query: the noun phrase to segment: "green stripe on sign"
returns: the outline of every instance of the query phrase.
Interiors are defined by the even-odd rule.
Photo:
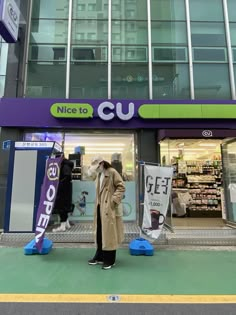
[[[184,119],[189,119],[193,118],[197,119],[222,118],[236,118],[236,104],[177,104],[144,104],[140,106],[138,112],[140,117],[144,119],[177,119],[175,118]]]
[[[156,104],[144,104],[139,107],[138,112],[139,116],[144,119],[151,119],[160,118],[160,105]]]
[[[179,105],[181,104],[166,104],[168,105],[163,104],[161,105],[160,106],[160,118],[164,118],[162,119],[169,118],[202,118],[202,116],[201,105],[197,104],[192,106],[191,104]]]
[[[215,104],[208,105],[210,104],[204,104],[206,105],[202,105],[202,112],[203,118],[236,118],[236,105],[232,104],[221,104],[213,105]]]

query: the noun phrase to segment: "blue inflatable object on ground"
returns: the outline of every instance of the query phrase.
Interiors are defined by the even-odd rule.
[[[42,255],[48,254],[52,248],[53,244],[54,243],[50,240],[46,238],[43,239],[42,251],[40,253],[36,247],[35,240],[36,239],[34,239],[27,244],[24,248],[24,254],[27,255],[39,254]]]
[[[137,239],[132,240],[129,245],[130,253],[132,255],[141,255],[152,256],[154,252],[154,248],[150,243],[150,242],[145,239],[141,238],[137,238]]]

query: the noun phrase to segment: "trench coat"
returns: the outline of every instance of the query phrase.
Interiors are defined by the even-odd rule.
[[[123,242],[124,238],[124,233],[121,202],[123,195],[125,191],[125,187],[122,179],[119,173],[113,168],[109,168],[104,171],[104,176],[101,188],[100,187],[100,173],[97,177],[95,182],[96,184],[96,197],[94,213],[94,227],[95,239],[96,241],[97,225],[97,207],[100,203],[100,211],[102,231],[102,250],[116,250],[121,243]]]

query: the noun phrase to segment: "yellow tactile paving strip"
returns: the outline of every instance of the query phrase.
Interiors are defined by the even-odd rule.
[[[236,303],[236,295],[117,295],[77,294],[0,294],[0,302],[31,303],[31,302],[36,303],[145,303],[160,304],[189,303],[193,304],[196,303],[200,304],[207,303],[207,304],[212,303],[216,304],[217,303],[223,304],[226,303]]]

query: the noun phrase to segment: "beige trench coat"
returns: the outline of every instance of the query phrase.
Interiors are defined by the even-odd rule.
[[[103,250],[116,250],[121,243],[122,243],[124,239],[124,235],[122,213],[122,208],[119,206],[123,197],[125,191],[125,187],[122,179],[119,173],[113,168],[110,168],[104,171],[104,178],[100,189],[100,173],[97,177],[96,182],[96,198],[94,214],[94,225],[95,239],[96,241],[97,221],[97,207],[100,203],[100,211],[102,230],[102,240]]]

